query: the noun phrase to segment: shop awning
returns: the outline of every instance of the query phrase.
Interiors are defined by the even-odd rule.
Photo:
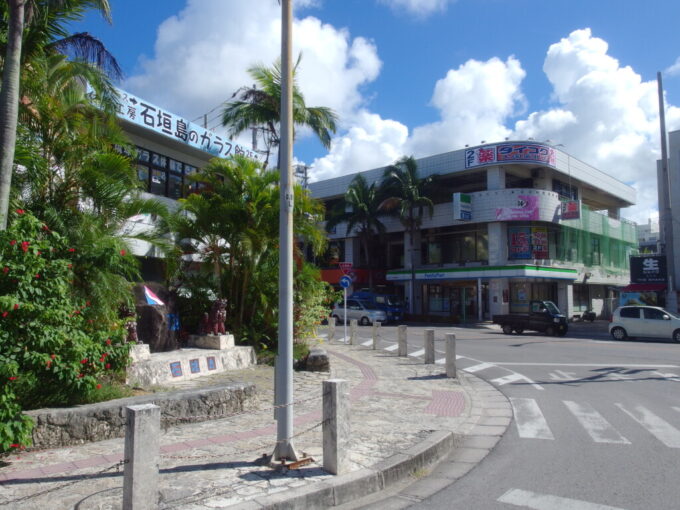
[[[641,292],[660,291],[664,291],[666,288],[666,284],[660,283],[633,283],[621,289],[620,288],[620,292]]]

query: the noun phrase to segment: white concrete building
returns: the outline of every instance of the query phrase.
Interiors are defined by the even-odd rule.
[[[569,318],[591,307],[598,313],[606,313],[615,288],[629,283],[628,257],[638,247],[635,224],[620,218],[619,210],[635,203],[635,189],[549,144],[520,140],[478,146],[417,159],[420,176],[437,175],[437,193],[433,217],[425,216],[411,253],[408,236],[400,222],[392,217],[383,218],[388,234],[374,247],[382,266],[374,275],[374,282],[383,276],[387,286],[406,297],[411,295],[411,256],[415,267],[414,301],[411,305],[413,314],[448,317],[453,321],[484,320],[497,313],[527,312],[530,299],[552,299]],[[347,233],[343,224],[330,235],[332,248],[339,253],[330,259],[353,262],[355,267],[365,266],[365,258],[354,232]],[[340,200],[356,173],[310,184],[313,197],[321,199],[330,207]],[[361,172],[369,183],[381,181],[384,167]]]

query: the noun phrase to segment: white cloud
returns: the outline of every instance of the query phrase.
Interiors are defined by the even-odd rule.
[[[455,3],[456,0],[381,0],[379,1],[397,10],[402,10],[420,17],[425,17],[436,12],[444,11],[449,4]]]
[[[246,69],[255,64],[271,65],[280,54],[280,6],[273,0],[252,0],[248,2],[225,2],[221,0],[188,0],[187,5],[180,13],[167,19],[159,26],[153,57],[140,61],[142,72],[128,79],[124,87],[174,112],[193,118],[211,110],[229,98],[240,87],[253,85]],[[311,16],[294,20],[294,53],[302,52],[303,56],[297,77],[297,81],[309,106],[323,105],[334,108],[341,117],[352,116],[364,103],[358,88],[378,77],[381,65],[374,43],[364,38],[351,38],[348,31],[325,24]],[[218,123],[219,109],[209,115],[210,126]],[[313,6],[317,2],[306,0],[304,6]]]
[[[665,73],[672,76],[680,74],[680,57],[678,57],[674,63],[669,67],[665,70]]]

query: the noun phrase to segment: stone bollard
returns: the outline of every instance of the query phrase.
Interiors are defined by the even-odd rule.
[[[372,339],[373,337],[372,349],[375,350],[377,349],[380,336],[381,327],[381,323],[379,322],[375,322],[373,323],[372,332]]]
[[[329,317],[328,320],[328,343],[332,343],[335,339],[336,327],[336,321],[335,317]]]
[[[446,333],[446,376],[450,378],[457,378],[456,369],[456,335],[452,333]]]
[[[349,456],[350,448],[350,412],[349,385],[346,380],[336,379],[329,379],[322,382],[323,392],[323,424],[322,428],[323,448],[323,470],[336,475],[347,473],[350,468]]]
[[[350,335],[349,344],[354,346],[357,342],[357,332],[358,322],[356,319],[352,319],[351,321],[350,319]]]
[[[435,352],[434,329],[426,329],[424,336],[424,364],[434,364],[435,360]]]
[[[407,325],[399,325],[398,328],[398,356],[404,357],[407,356]]]
[[[159,453],[160,423],[160,407],[153,404],[145,404],[126,407],[126,427],[124,451],[124,457],[126,461],[124,469],[123,503],[122,510],[139,510],[154,509],[158,507],[159,499],[158,485],[159,479],[158,463]]]

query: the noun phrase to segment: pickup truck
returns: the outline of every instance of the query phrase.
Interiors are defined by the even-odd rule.
[[[510,334],[514,332],[520,334],[526,330],[543,332],[548,335],[556,335],[563,336],[567,333],[568,327],[567,320],[554,303],[550,301],[530,301],[530,314],[512,314],[494,315],[492,319],[493,323],[499,324],[505,334]]]

